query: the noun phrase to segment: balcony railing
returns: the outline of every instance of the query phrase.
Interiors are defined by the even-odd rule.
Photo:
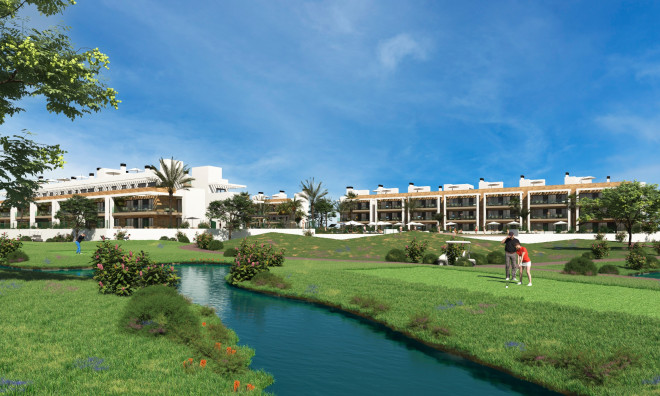
[[[509,216],[499,215],[487,215],[487,219],[511,219],[514,217],[510,215]]]
[[[529,216],[532,219],[565,219],[567,218],[567,214],[551,214],[535,215],[533,214]]]
[[[52,214],[50,210],[45,210],[47,211],[38,211],[36,212],[36,216],[51,216]]]
[[[512,202],[508,201],[504,202],[505,201],[491,201],[487,200],[486,203],[487,206],[510,206]]]
[[[455,217],[447,217],[448,220],[472,220],[476,219],[476,216],[459,216]]]
[[[155,207],[153,206],[141,207],[123,207],[115,206],[113,210],[117,213],[121,213],[140,212],[155,211]],[[177,212],[177,208],[173,208],[173,212]],[[169,211],[169,208],[166,208],[166,211]]]
[[[402,209],[402,206],[400,205],[379,205],[378,208],[379,210],[386,209]]]
[[[546,204],[544,205],[561,204],[565,204],[569,201],[567,200],[545,201],[541,200],[536,200],[532,199],[530,202],[530,204],[535,205],[541,205]]]
[[[10,212],[8,211],[6,212],[0,212],[0,217],[1,217],[5,218],[3,217],[9,218],[10,216]]]
[[[469,207],[476,206],[476,202],[472,203],[455,203],[449,202],[445,205],[448,207]]]

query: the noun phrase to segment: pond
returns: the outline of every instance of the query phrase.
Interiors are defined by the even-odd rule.
[[[402,395],[406,394],[425,395],[449,394],[456,395],[557,395],[544,388],[456,356],[441,352],[409,339],[382,326],[342,312],[313,304],[264,295],[227,286],[224,279],[229,267],[183,265],[178,268],[182,279],[178,290],[196,303],[214,307],[222,321],[239,335],[241,344],[250,345],[256,352],[251,368],[264,370],[274,375],[275,383],[266,389],[278,395],[338,395],[359,394]]]

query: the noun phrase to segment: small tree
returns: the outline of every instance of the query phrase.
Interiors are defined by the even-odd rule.
[[[635,180],[634,182],[624,182],[616,187],[602,190],[601,198],[593,199],[584,198],[580,200],[581,213],[580,221],[589,221],[595,219],[611,218],[619,225],[625,228],[628,234],[628,247],[632,246],[633,227],[638,224],[647,224],[650,229],[660,223],[660,192],[657,185],[643,185]]]
[[[320,198],[316,204],[315,209],[320,221],[318,222],[323,224],[326,228],[328,224],[328,218],[331,216],[335,216],[335,209],[333,205],[332,201],[326,198]]]
[[[404,201],[404,213],[406,216],[404,220],[404,226],[408,224],[410,221],[414,211],[419,208],[419,201],[415,199],[409,199],[409,198]]]
[[[527,208],[523,207],[519,197],[511,197],[509,204],[509,209],[512,217],[515,219],[522,217],[522,229],[527,229],[527,216],[529,215],[529,211]]]
[[[162,157],[159,159],[162,171],[158,170],[153,166],[150,168],[154,169],[156,177],[159,179],[157,186],[158,187],[167,189],[169,197],[169,227],[173,228],[173,211],[172,207],[173,195],[177,189],[188,190],[187,184],[195,180],[188,176],[189,170],[188,166],[184,166],[179,162],[175,162],[173,156],[169,166]]]
[[[352,216],[356,206],[357,193],[356,195],[353,191],[349,191],[346,195],[344,200],[337,203],[337,208],[340,213],[348,213],[348,221],[353,220]]]
[[[316,185],[313,177],[301,183],[302,195],[309,202],[310,210],[310,218],[312,222],[311,228],[314,228],[314,212],[318,201],[328,194],[328,191],[322,187],[322,182],[317,183]]]
[[[96,202],[80,195],[73,195],[72,197],[60,203],[60,208],[54,217],[57,219],[71,225],[76,235],[77,236],[81,228],[90,228],[96,225],[96,222],[98,218],[97,206]]]
[[[217,200],[210,203],[206,214],[209,219],[220,219],[224,224],[229,233],[229,239],[231,239],[233,230],[237,229],[249,223],[254,212],[254,206],[247,192],[243,192],[225,200]]]

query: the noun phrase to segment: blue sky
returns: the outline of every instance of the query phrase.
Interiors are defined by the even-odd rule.
[[[334,199],[341,196],[347,184],[359,189],[374,189],[378,184],[405,189],[409,182],[434,187],[451,183],[477,184],[480,177],[515,187],[521,174],[529,178],[545,178],[548,184],[562,184],[564,173],[606,179],[660,182],[660,28],[660,2],[542,1],[204,1],[189,3],[167,0],[81,1],[53,19],[34,18],[35,24],[63,23],[72,27],[70,34],[78,47],[100,47],[111,59],[111,69],[103,76],[123,101],[119,109],[88,115],[74,122],[46,112],[44,101],[37,97],[21,103],[28,111],[5,122],[0,131],[5,134],[28,128],[39,142],[59,143],[68,151],[66,168],[52,174],[62,177],[89,173],[100,167],[118,167],[120,161],[139,168],[171,155],[193,166],[217,165],[231,182],[247,185],[250,193],[298,192],[300,181],[312,176],[326,185]]]

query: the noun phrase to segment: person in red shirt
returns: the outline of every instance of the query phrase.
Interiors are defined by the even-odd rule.
[[[521,277],[519,284],[520,286],[522,283],[522,271],[524,267],[526,270],[529,282],[527,286],[532,286],[532,280],[530,271],[531,267],[531,260],[528,253],[528,250],[520,245],[521,244],[516,244],[516,252],[518,256],[518,265],[521,269],[520,277]]]

